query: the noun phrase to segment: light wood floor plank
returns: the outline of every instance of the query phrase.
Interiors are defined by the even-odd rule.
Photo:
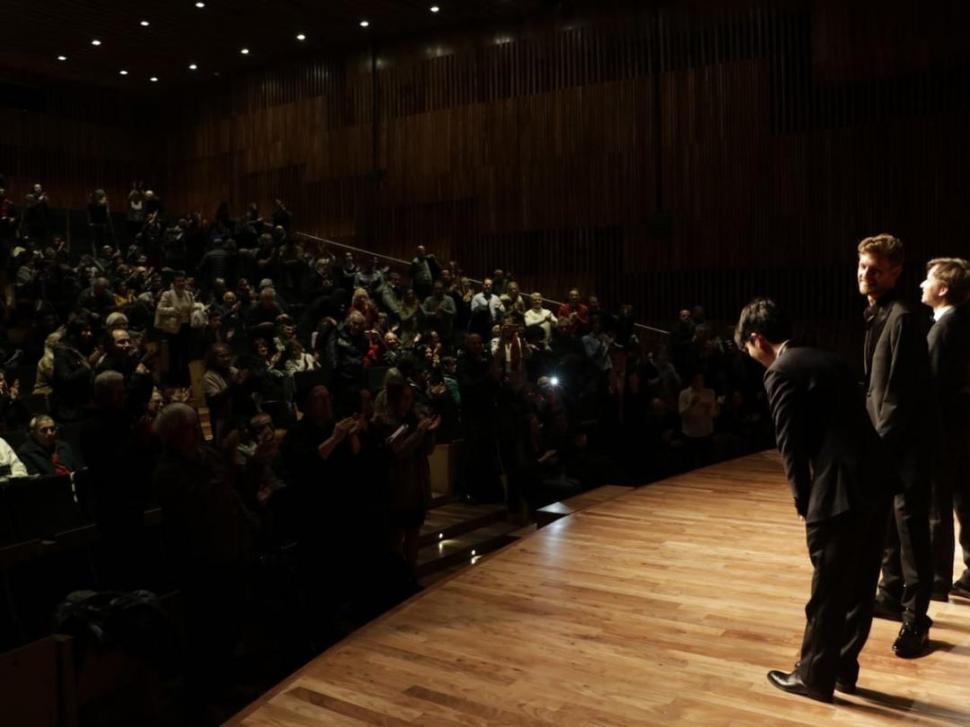
[[[556,521],[409,601],[329,650],[236,718],[233,723],[256,727],[301,727],[312,724],[451,725],[815,725],[970,724],[970,603],[931,604],[933,652],[920,660],[904,661],[890,653],[898,624],[876,620],[862,662],[858,696],[837,695],[834,706],[789,696],[769,687],[766,670],[791,667],[799,646],[810,576],[803,526],[796,517],[776,454],[764,453],[698,471],[611,498]]]

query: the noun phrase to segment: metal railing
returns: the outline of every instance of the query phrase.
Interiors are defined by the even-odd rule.
[[[293,233],[301,238],[311,240],[315,242],[372,257],[397,265],[410,266],[410,261],[386,255],[343,243],[300,232]],[[635,328],[666,336],[671,336],[670,331],[635,322]],[[542,302],[560,307],[564,302],[544,297]],[[464,276],[470,282],[478,286],[482,286],[482,281]]]

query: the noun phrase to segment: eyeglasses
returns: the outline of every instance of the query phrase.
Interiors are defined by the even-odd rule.
[[[46,426],[38,428],[38,431],[42,433],[57,433],[57,426]]]

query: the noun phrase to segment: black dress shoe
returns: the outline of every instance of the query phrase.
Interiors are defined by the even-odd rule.
[[[954,595],[964,599],[970,599],[970,587],[961,581],[954,582],[950,591],[950,595]]]
[[[831,692],[825,692],[814,688],[806,684],[796,672],[786,673],[779,670],[770,670],[767,675],[768,681],[777,688],[788,693],[807,697],[819,701],[830,703],[834,700]]]
[[[901,604],[881,596],[876,596],[874,603],[873,617],[900,622],[903,620],[903,608]]]
[[[835,690],[845,694],[853,695],[857,693],[857,686],[855,681],[847,681],[837,680],[835,684]]]
[[[901,627],[899,634],[892,647],[895,655],[901,658],[917,658],[927,653],[929,645],[929,625],[906,624]]]

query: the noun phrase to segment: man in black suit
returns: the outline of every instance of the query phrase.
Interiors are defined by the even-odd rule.
[[[914,658],[927,653],[931,621],[927,615],[933,579],[929,531],[930,467],[935,404],[932,400],[927,347],[924,333],[907,305],[897,297],[895,287],[904,263],[904,247],[896,237],[884,234],[864,239],[859,244],[857,277],[859,290],[868,300],[864,357],[867,391],[866,405],[873,425],[885,443],[903,486],[894,499],[895,528],[890,526],[883,561],[883,573],[876,602],[876,615],[901,620],[903,624],[893,647],[894,654],[903,658]]]
[[[954,258],[939,258],[928,261],[926,278],[922,284],[922,303],[933,309],[934,324],[928,335],[930,369],[940,415],[940,453],[933,476],[930,529],[934,573],[932,598],[947,602],[950,592],[965,598],[970,598],[970,303],[970,264],[965,260]],[[966,567],[963,574],[952,586],[954,541],[953,518],[954,506],[960,525],[960,542]]]
[[[764,381],[780,451],[798,515],[805,521],[809,554],[814,569],[811,596],[805,609],[807,619],[800,658],[792,672],[770,671],[767,678],[774,686],[787,692],[829,702],[835,690],[854,693],[859,670],[858,657],[868,637],[873,613],[874,596],[894,481],[883,447],[869,420],[856,381],[846,364],[834,354],[790,345],[790,325],[773,301],[757,298],[743,309],[736,331],[737,346],[767,368]]]

